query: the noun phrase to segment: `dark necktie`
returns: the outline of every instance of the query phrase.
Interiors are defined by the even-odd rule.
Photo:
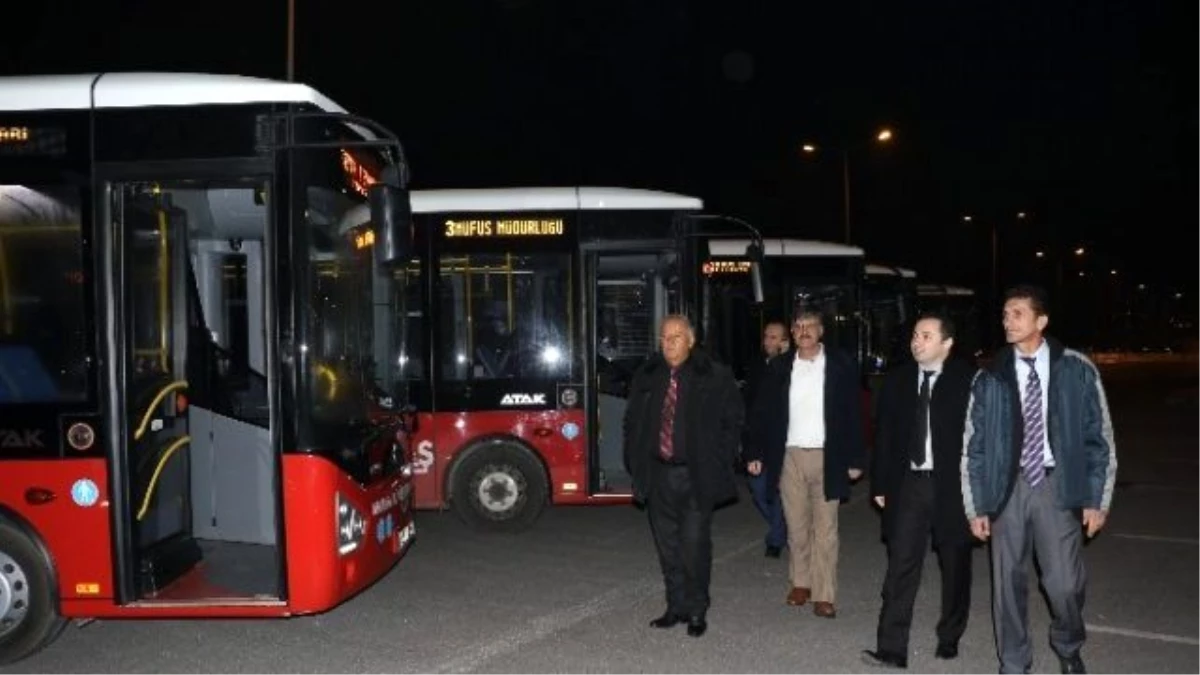
[[[672,369],[669,383],[662,406],[659,452],[660,456],[663,460],[670,461],[673,457],[673,440],[674,420],[678,397],[678,378],[677,369]]]
[[[922,371],[923,379],[920,387],[918,405],[916,416],[916,432],[910,455],[910,459],[915,466],[923,466],[926,461],[926,446],[929,433],[929,414],[931,395],[931,379],[935,372],[930,370]]]
[[[1026,385],[1024,402],[1022,410],[1024,429],[1024,440],[1020,464],[1022,473],[1031,487],[1037,486],[1045,476],[1043,449],[1044,449],[1045,428],[1042,409],[1042,396],[1040,379],[1035,368],[1036,359],[1032,357],[1020,357],[1029,367],[1029,374]]]

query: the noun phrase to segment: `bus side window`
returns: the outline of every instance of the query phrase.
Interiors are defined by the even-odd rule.
[[[450,380],[469,380],[549,377],[570,378],[573,369],[572,328],[570,289],[570,258],[567,254],[539,253],[535,254],[447,254],[441,258],[441,304],[440,339],[443,377]]]

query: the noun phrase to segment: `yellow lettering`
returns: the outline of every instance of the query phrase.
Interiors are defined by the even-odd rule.
[[[100,595],[100,583],[90,582],[88,583],[77,583],[75,586],[75,591],[77,595]]]
[[[444,236],[456,238],[520,237],[561,236],[565,233],[563,219],[503,219],[495,221],[487,220],[444,221]]]
[[[29,127],[0,127],[0,143],[9,143],[26,142],[29,138]]]

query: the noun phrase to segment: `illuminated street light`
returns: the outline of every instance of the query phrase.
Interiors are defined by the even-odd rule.
[[[846,147],[841,150],[843,170],[844,216],[844,237],[847,244],[851,243],[850,171],[849,165],[850,148]],[[895,137],[891,128],[883,127],[877,133],[874,140],[879,143],[884,144],[889,143]],[[819,146],[813,143],[805,142],[801,147],[802,153],[814,155],[819,151]]]

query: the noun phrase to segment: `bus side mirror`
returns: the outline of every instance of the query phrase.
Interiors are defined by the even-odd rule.
[[[374,247],[377,263],[388,266],[407,260],[411,256],[413,245],[413,220],[410,199],[408,190],[399,186],[394,170],[385,170],[383,179],[370,186],[368,196],[372,222],[376,228]]]
[[[750,261],[750,277],[753,296],[755,304],[762,304],[764,301],[764,296],[761,266],[764,256],[763,247],[760,242],[751,242],[747,247],[747,256]]]

